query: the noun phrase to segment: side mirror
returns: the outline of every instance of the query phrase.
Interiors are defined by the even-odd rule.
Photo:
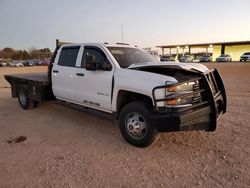
[[[85,62],[86,70],[95,71],[96,69],[96,62],[94,60],[94,56],[87,56],[85,60]]]
[[[112,66],[109,62],[103,61],[105,62],[98,64],[97,62],[96,69],[106,71],[111,71],[112,70]]]

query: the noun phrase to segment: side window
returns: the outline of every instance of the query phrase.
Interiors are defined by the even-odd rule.
[[[106,59],[105,55],[98,50],[96,49],[89,48],[85,48],[84,51],[81,63],[81,67],[85,68],[85,61],[88,55],[89,56],[94,56],[94,60],[96,63],[96,64],[100,65],[104,63],[106,60]]]
[[[70,47],[66,47],[62,48],[58,63],[58,65],[70,67],[75,67],[77,57],[80,47],[78,46],[74,46]]]

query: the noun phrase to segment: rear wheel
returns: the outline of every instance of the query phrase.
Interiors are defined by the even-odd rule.
[[[28,109],[32,107],[33,108],[35,108],[37,106],[38,102],[33,100],[29,98],[28,91],[23,85],[19,90],[18,96],[18,100],[20,105],[23,109]]]
[[[147,105],[146,103],[138,102],[133,102],[128,104],[122,109],[122,110],[119,117],[119,122],[120,130],[125,140],[129,143],[135,146],[140,147],[146,147],[153,143],[157,139],[158,135],[156,127],[154,127],[152,123],[150,118],[151,114],[150,109]]]

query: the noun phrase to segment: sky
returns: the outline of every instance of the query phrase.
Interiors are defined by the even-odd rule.
[[[0,49],[7,47],[11,47],[17,49],[43,48],[48,47],[51,49],[55,49],[55,40],[59,39],[63,41],[67,41],[80,43],[89,42],[107,42],[111,43],[122,42],[122,27],[123,29],[123,42],[128,43],[142,47],[153,47],[158,45],[179,44],[232,41],[250,40],[250,0],[0,0]]]

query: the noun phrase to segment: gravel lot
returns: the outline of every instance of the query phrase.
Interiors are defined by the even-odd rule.
[[[250,75],[250,64],[237,63],[205,64],[210,68],[217,67],[222,74],[226,87],[228,99],[228,112],[220,120],[216,132],[206,132],[200,131],[177,133],[163,133],[157,143],[145,149],[136,148],[126,143],[121,136],[116,122],[103,119],[58,105],[53,102],[47,102],[40,104],[38,108],[27,111],[21,109],[16,99],[11,98],[9,85],[3,78],[4,74],[31,72],[45,72],[47,67],[0,68],[0,187],[112,187],[250,187]],[[16,143],[12,140],[20,136],[25,136],[19,138],[20,143]]]

